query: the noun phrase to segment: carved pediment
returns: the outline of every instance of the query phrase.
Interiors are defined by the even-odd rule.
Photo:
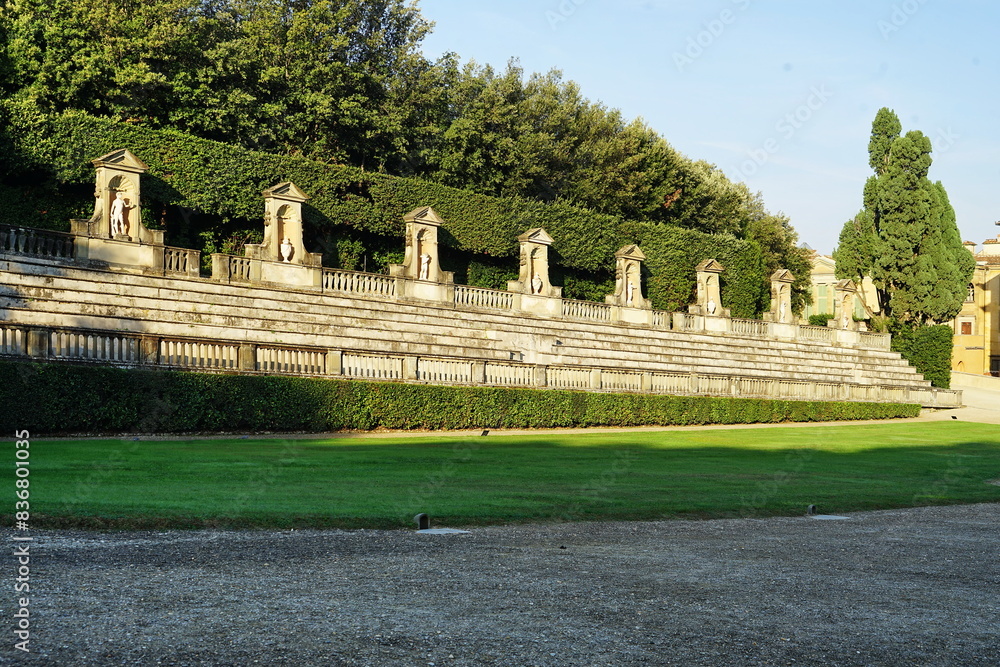
[[[621,259],[631,259],[639,261],[643,261],[646,260],[646,256],[637,245],[633,244],[624,246],[615,253],[615,257]]]
[[[707,259],[696,265],[696,271],[700,272],[721,273],[725,268],[715,259]]]
[[[111,152],[91,161],[97,167],[109,167],[121,170],[137,173],[143,173],[150,168],[130,151],[123,148]]]
[[[308,196],[292,182],[281,182],[261,192],[265,198],[270,198],[286,200],[298,202],[303,202],[308,199]]]
[[[835,286],[835,290],[839,291],[856,292],[857,288],[853,280],[847,279],[843,279],[845,280],[838,281]]]
[[[793,274],[788,269],[778,269],[771,275],[770,280],[773,282],[790,283],[794,282],[795,278]]]
[[[528,230],[517,238],[519,242],[528,242],[545,245],[551,245],[554,241],[543,228],[533,228]]]
[[[439,226],[444,222],[432,208],[428,206],[418,208],[411,211],[404,216],[404,222],[415,222],[428,225]]]

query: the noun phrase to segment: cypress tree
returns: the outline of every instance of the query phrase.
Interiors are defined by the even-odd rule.
[[[838,277],[859,280],[869,276],[876,286],[880,312],[901,322],[916,325],[949,321],[960,311],[974,266],[974,259],[962,245],[953,210],[943,184],[928,180],[932,148],[930,140],[917,130],[900,137],[901,126],[895,113],[885,107],[879,111],[873,124],[869,148],[869,164],[876,173],[865,182],[864,209],[844,226],[835,256]]]

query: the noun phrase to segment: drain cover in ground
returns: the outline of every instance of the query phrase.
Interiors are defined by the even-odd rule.
[[[823,520],[846,520],[850,518],[846,516],[832,515],[808,515],[810,519]]]
[[[437,529],[425,529],[416,531],[416,532],[426,534],[466,534],[470,532],[456,529],[444,528],[439,528]]]

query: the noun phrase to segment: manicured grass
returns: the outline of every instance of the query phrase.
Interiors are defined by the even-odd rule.
[[[1000,477],[1000,427],[979,424],[941,422],[817,427],[576,434],[541,433],[525,436],[302,440],[31,441],[31,526],[121,527],[276,526],[410,527],[414,513],[427,511],[435,525],[468,525],[525,521],[795,515],[814,502],[825,513],[925,505],[1000,501],[1000,488],[986,482]],[[3,483],[13,490],[13,445]]]

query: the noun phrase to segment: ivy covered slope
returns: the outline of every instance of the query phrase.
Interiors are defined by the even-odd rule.
[[[569,297],[599,299],[610,287],[615,251],[627,243],[638,243],[648,255],[648,295],[657,309],[676,310],[693,301],[696,263],[713,256],[728,268],[723,277],[724,299],[736,317],[755,317],[768,307],[768,270],[760,246],[754,241],[649,222],[632,221],[555,202],[546,203],[513,197],[490,197],[418,179],[367,172],[354,167],[329,165],[297,156],[272,155],[167,130],[155,130],[98,118],[79,112],[45,115],[7,107],[7,144],[13,147],[6,162],[0,222],[67,230],[69,217],[88,215],[92,204],[93,158],[126,146],[151,167],[143,182],[143,220],[155,228],[166,221],[168,244],[204,248],[204,239],[242,229],[260,229],[261,191],[280,181],[293,181],[310,196],[303,215],[313,241],[331,266],[359,269],[356,259],[363,251],[402,250],[403,215],[417,206],[432,205],[444,219],[444,261],[471,284],[498,287],[497,271],[475,271],[475,265],[498,268],[502,277],[516,277],[517,236],[528,228],[543,227],[554,237],[555,269],[567,286],[584,285],[567,291]]]

